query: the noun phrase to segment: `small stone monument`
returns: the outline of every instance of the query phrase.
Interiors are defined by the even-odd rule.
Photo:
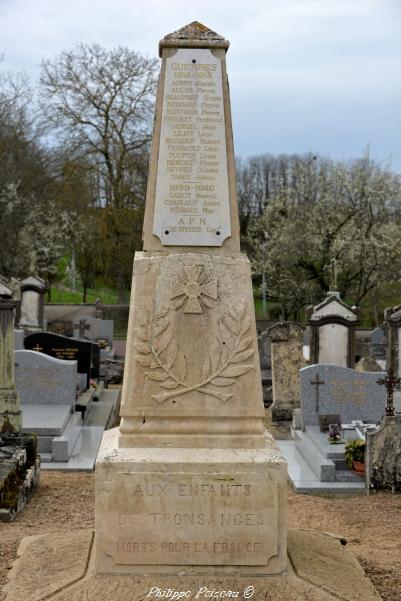
[[[22,417],[19,397],[15,384],[14,355],[14,321],[17,302],[13,297],[13,291],[0,281],[0,521],[13,521],[32,495],[39,481],[39,473],[40,459],[37,454],[36,445],[36,437],[31,434],[22,434]]]
[[[265,434],[264,413],[249,260],[240,252],[234,157],[225,56],[229,43],[222,37],[195,22],[160,41],[162,66],[157,99],[144,228],[144,251],[135,255],[121,412],[122,420],[119,433],[105,433],[96,468],[96,568],[98,573],[144,573],[183,573],[212,566],[221,573],[280,574],[286,570],[286,464],[271,436]]]
[[[300,397],[299,370],[306,366],[306,362],[303,356],[303,342],[304,326],[291,322],[278,322],[269,328],[267,332],[271,341],[272,373],[273,399],[272,412],[273,420],[290,420],[293,416],[293,410],[300,407]]]
[[[46,284],[44,280],[35,275],[31,275],[21,281],[21,298],[19,306],[17,310],[17,321],[19,327],[30,333],[43,330],[44,324],[44,307],[46,288]]]
[[[350,307],[341,300],[339,291],[337,289],[337,266],[334,258],[330,265],[330,287],[325,300],[310,310],[309,324],[311,328],[310,360],[312,364],[323,363],[353,368],[355,363],[355,330],[358,320],[358,315],[356,309]]]
[[[19,399],[15,385],[14,360],[14,326],[15,310],[17,305],[17,301],[13,299],[13,294],[11,289],[6,286],[0,280],[0,433],[17,434],[21,432],[22,428],[22,420]]]

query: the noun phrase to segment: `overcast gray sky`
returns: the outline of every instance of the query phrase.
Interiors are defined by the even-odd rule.
[[[299,153],[311,151],[336,158],[359,157],[369,145],[371,156],[401,172],[401,0],[204,0],[197,2],[186,0],[0,0],[0,53],[4,53],[3,68],[13,71],[25,70],[34,80],[38,77],[41,59],[52,57],[77,42],[96,42],[107,47],[125,45],[150,56],[157,56],[158,39],[195,19],[228,38],[231,43],[227,58],[230,83],[236,153],[243,156],[262,153]]]

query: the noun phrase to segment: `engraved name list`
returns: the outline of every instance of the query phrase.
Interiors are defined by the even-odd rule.
[[[173,57],[167,59],[163,103],[160,145],[155,200],[154,224],[153,233],[159,237],[164,245],[220,246],[231,233],[225,131],[221,62],[209,49],[179,49]]]

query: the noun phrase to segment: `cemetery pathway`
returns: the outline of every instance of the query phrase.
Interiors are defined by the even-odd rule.
[[[343,498],[331,498],[296,495],[289,489],[288,496],[289,526],[293,528],[313,528],[345,537],[351,550],[360,562],[385,601],[401,601],[401,496],[383,492],[368,497],[362,496]],[[42,472],[40,489],[20,515],[15,523],[10,524],[0,523],[0,601],[4,600],[3,586],[7,578],[7,573],[16,555],[18,545],[23,536],[94,527],[94,475],[79,473]]]

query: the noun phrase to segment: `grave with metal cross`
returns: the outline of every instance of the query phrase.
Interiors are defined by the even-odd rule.
[[[401,391],[401,377],[396,377],[392,371],[388,371],[390,372],[383,378],[381,378],[376,382],[380,385],[384,385],[386,389],[387,393],[386,411],[386,416],[395,416],[394,403],[394,391]]]

